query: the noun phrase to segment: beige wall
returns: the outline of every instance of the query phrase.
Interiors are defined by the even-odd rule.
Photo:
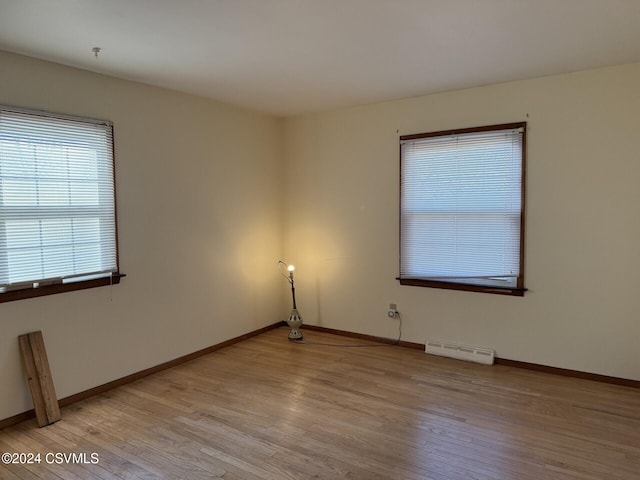
[[[113,120],[115,131],[118,215],[121,270],[128,275],[120,285],[15,302],[0,304],[0,419],[28,410],[32,406],[19,358],[17,335],[35,330],[43,330],[58,396],[64,397],[265,326],[284,318],[283,282],[275,266],[281,252],[281,201],[279,188],[281,165],[281,124],[278,120],[199,98],[0,52],[0,103]]]
[[[640,296],[634,281],[640,268],[640,160],[638,134],[640,110],[640,64],[636,64],[471,89],[291,118],[285,122],[285,174],[287,197],[285,216],[285,253],[290,262],[298,263],[298,307],[307,323],[392,338],[397,334],[397,322],[385,316],[389,302],[397,303],[403,319],[403,339],[423,343],[427,337],[494,348],[500,357],[640,380]],[[528,120],[528,178],[526,234],[526,286],[531,290],[522,298],[404,286],[398,285],[398,210],[399,184],[398,135],[519,121]]]

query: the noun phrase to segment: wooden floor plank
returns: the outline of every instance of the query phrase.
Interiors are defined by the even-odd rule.
[[[141,480],[158,479],[291,480],[344,478],[370,480],[382,479],[431,480],[638,480],[640,476],[640,390],[505,366],[487,366],[430,356],[416,350],[398,347],[347,348],[293,344],[287,340],[287,328],[277,329],[65,408],[62,421],[38,430],[33,419],[0,432],[0,451],[98,453],[99,465],[0,465],[0,479],[38,479],[81,478]],[[304,338],[312,343],[361,344],[368,342],[309,330]]]

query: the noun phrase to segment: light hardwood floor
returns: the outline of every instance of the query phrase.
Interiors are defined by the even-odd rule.
[[[32,420],[0,432],[0,452],[41,452],[41,464],[0,466],[0,478],[5,479],[241,479],[434,479],[531,479],[640,479],[640,390],[502,366],[486,366],[430,356],[416,350],[399,347],[342,348],[311,345],[294,345],[287,341],[287,328],[279,328],[200,358],[62,409],[62,421],[40,430]],[[98,454],[98,464],[46,464],[45,454],[72,453]],[[361,344],[367,342],[306,330],[305,340],[343,344]]]

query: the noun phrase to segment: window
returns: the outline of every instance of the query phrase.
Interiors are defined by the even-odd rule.
[[[0,302],[110,284],[119,282],[116,228],[112,126],[110,122],[73,117],[0,106]]]
[[[401,171],[400,284],[486,292],[522,296],[524,292],[523,260],[524,256],[524,187],[526,127],[524,122],[451,131],[400,136]]]

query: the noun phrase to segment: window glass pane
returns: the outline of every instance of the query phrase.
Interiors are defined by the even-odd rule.
[[[38,193],[37,182],[34,180],[23,180],[16,177],[5,176],[2,180],[2,198],[5,206],[36,206],[38,203]]]
[[[73,220],[73,232],[75,241],[77,244],[98,243],[101,237],[100,220],[97,218],[82,218]]]
[[[41,206],[62,206],[69,205],[69,184],[64,182],[45,180],[39,180],[37,186],[38,204]]]
[[[73,243],[72,226],[72,219],[52,219],[50,220],[45,220],[41,221],[41,245],[50,247],[53,246],[69,245]]]
[[[41,178],[47,178],[61,180],[67,180],[68,172],[66,149],[59,145],[38,143],[34,144],[36,161],[37,176]]]
[[[96,272],[101,270],[102,262],[102,250],[99,242],[93,243],[84,243],[75,246],[75,254],[76,262],[75,267],[76,273]]]
[[[517,267],[519,259],[519,216],[483,215],[454,216],[450,215],[414,215],[407,219],[407,225],[404,230],[406,236],[404,257],[407,261],[406,270],[410,275],[430,277],[443,276],[493,276],[518,275]],[[426,236],[423,232],[430,232]]]
[[[18,283],[30,280],[34,278],[44,278],[41,266],[41,262],[34,262],[33,259],[39,257],[40,253],[40,248],[24,248],[22,249],[7,251],[9,281],[6,283]]]
[[[35,159],[33,146],[26,142],[22,142],[10,140],[0,140],[0,151],[2,174],[8,178],[17,177],[23,177],[32,178],[35,174]]]
[[[99,205],[99,184],[96,182],[75,182],[68,186],[69,192],[70,204],[76,206],[84,206]]]
[[[98,178],[97,158],[96,152],[87,148],[75,147],[67,147],[67,153],[69,160],[69,168],[70,176],[76,179],[95,180]]]
[[[22,221],[11,221],[5,223],[6,248],[10,251],[29,249],[40,245],[40,221],[36,220],[24,220]]]
[[[43,274],[43,278],[59,277],[75,273],[74,264],[73,248],[70,246],[57,246],[53,247],[43,247],[40,251]]]

